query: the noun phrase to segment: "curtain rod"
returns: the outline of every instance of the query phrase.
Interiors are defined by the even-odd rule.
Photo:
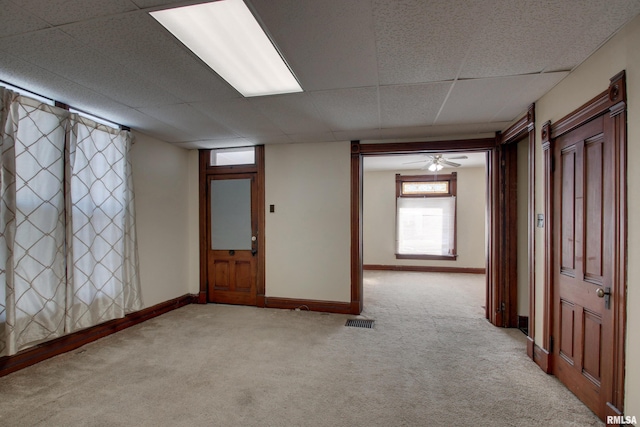
[[[86,115],[117,126],[120,130],[131,131],[130,127],[117,123],[113,121],[77,108],[73,107],[69,105],[56,100],[50,97],[42,95],[31,90],[26,89],[22,87],[5,81],[0,78],[0,84],[6,85],[13,88],[31,95],[53,102],[55,106],[66,110],[73,110]]]

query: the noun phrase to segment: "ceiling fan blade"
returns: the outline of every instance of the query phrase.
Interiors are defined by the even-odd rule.
[[[450,157],[446,158],[449,160],[461,159],[465,159],[469,158],[465,155],[459,155],[461,156]]]
[[[445,160],[440,160],[440,163],[446,165],[453,167],[457,167],[462,166],[458,163],[452,162]]]
[[[426,162],[431,161],[426,159],[424,160],[415,161],[403,163],[404,165],[411,164]]]

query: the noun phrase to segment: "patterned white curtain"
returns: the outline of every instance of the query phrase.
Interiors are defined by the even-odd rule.
[[[58,108],[41,103],[0,88],[1,107],[0,116],[0,355],[10,355],[37,343],[118,317],[141,308],[134,215],[131,167],[128,155],[131,143],[130,133],[108,128]]]

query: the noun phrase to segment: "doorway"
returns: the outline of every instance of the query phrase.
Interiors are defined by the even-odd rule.
[[[258,306],[264,306],[264,151],[262,146],[220,150],[201,150],[200,155],[200,194],[201,258],[201,280],[199,302],[232,304]]]
[[[363,182],[363,270],[380,270],[434,272],[485,273],[486,253],[486,152],[457,152],[453,153],[420,153],[393,155],[365,156],[363,160],[364,175]]]
[[[498,138],[484,138],[478,139],[413,143],[369,144],[361,144],[357,141],[352,141],[352,226],[352,312],[359,314],[363,308],[363,284],[362,280],[363,262],[363,208],[362,204],[363,198],[363,156],[377,156],[393,154],[424,153],[456,153],[467,152],[471,153],[480,152],[489,153],[487,158],[492,159],[496,156],[496,152]],[[491,264],[491,257],[487,255],[487,271],[493,268]],[[489,193],[488,188],[494,185],[492,179],[487,179],[487,193]],[[491,161],[488,161],[487,177],[491,176]],[[487,208],[490,217],[493,212],[492,206],[488,203]],[[498,275],[491,275],[492,281]],[[487,282],[491,276],[487,273]]]
[[[487,185],[486,268],[486,318],[494,325],[504,327],[518,327],[518,309],[517,298],[518,286],[517,261],[506,262],[518,254],[516,209],[511,209],[510,217],[504,215],[516,199],[508,197],[508,192],[515,189],[517,167],[515,142],[528,137],[528,180],[526,191],[528,202],[527,216],[528,240],[528,259],[527,268],[529,301],[528,336],[527,353],[533,358],[534,315],[535,310],[533,259],[534,250],[533,230],[534,206],[533,202],[534,152],[535,105],[531,104],[526,114],[503,133],[499,133],[493,138],[423,142],[362,144],[358,141],[352,141],[351,146],[351,313],[359,314],[363,308],[363,157],[415,153],[436,153],[483,152],[488,153],[486,172]]]

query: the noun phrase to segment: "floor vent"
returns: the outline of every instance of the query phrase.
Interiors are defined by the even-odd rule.
[[[345,326],[364,328],[373,328],[373,327],[375,320],[365,319],[348,319],[346,322]]]

